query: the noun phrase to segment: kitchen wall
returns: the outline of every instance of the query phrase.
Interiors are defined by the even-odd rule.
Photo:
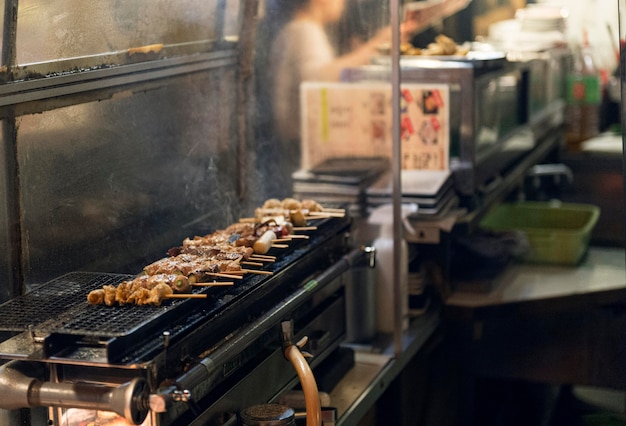
[[[543,4],[555,4],[560,5],[567,9],[569,13],[567,21],[567,39],[572,43],[581,43],[584,30],[588,31],[590,43],[593,48],[597,65],[611,72],[617,67],[618,59],[615,53],[615,47],[618,46],[619,24],[618,3],[622,9],[622,14],[625,14],[626,2],[622,0],[548,0],[537,2]],[[625,30],[621,30],[621,38],[624,38]]]

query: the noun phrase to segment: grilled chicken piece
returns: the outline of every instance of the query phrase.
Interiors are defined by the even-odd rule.
[[[88,303],[93,304],[105,304],[111,306],[115,304],[123,305],[126,304],[135,304],[139,305],[150,304],[160,304],[167,294],[188,292],[191,286],[188,278],[180,275],[170,274],[158,274],[153,276],[139,276],[132,280],[122,282],[117,286],[107,285],[100,289],[95,290],[89,293],[87,297]]]
[[[105,290],[103,289],[96,289],[98,290],[91,291],[88,295],[87,299],[89,304],[100,304],[104,303],[105,295]]]

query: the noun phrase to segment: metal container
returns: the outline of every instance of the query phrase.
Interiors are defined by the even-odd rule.
[[[562,122],[564,104],[560,98],[559,62],[549,55],[523,59],[509,60],[502,52],[470,52],[467,57],[452,56],[446,57],[407,56],[400,59],[401,83],[446,84],[450,91],[450,167],[454,172],[456,189],[462,196],[488,192],[498,184],[504,171],[512,164],[535,147],[539,139]],[[347,82],[356,82],[389,79],[389,57],[381,57],[372,65],[343,70],[342,79]]]

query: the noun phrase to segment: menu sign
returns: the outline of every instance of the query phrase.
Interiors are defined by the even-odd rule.
[[[302,119],[302,167],[309,168],[331,157],[355,157],[392,156],[392,114],[391,83],[316,83],[308,82],[301,85]],[[402,169],[448,170],[449,165],[449,91],[447,85],[403,84],[401,88],[401,101],[400,114]]]

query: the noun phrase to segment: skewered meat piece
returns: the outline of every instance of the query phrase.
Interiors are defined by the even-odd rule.
[[[145,267],[144,272],[149,276],[159,274],[178,274],[186,277],[195,276],[201,276],[205,273],[214,273],[238,271],[242,269],[239,263],[242,257],[235,259],[218,260],[211,257],[188,254],[181,254],[177,256],[160,259]]]
[[[284,218],[296,226],[306,226],[307,224],[305,216],[307,215],[309,211],[301,208],[297,209],[273,208],[269,209],[257,208],[255,211],[255,217],[260,219],[267,218],[271,219]]]
[[[249,247],[243,246],[220,245],[208,244],[200,237],[196,237],[194,240],[186,239],[183,243],[183,245],[180,249],[180,254],[189,254],[201,256],[205,256],[219,260],[232,260],[241,259],[246,260],[253,254],[253,250]]]
[[[189,280],[185,277],[179,275],[167,274],[161,274],[152,276],[141,276],[137,277],[132,280],[120,283],[117,287],[113,285],[106,285],[101,289],[94,290],[88,294],[87,299],[89,304],[105,304],[111,306],[115,304],[159,304],[169,294],[176,292],[180,293],[189,291],[190,287]]]
[[[301,201],[294,198],[286,198],[281,202],[275,199],[267,200],[262,207],[255,209],[255,218],[279,217],[283,217],[287,219],[296,226],[307,226],[307,222],[306,217],[312,213],[320,213],[324,211],[322,205],[312,199],[304,199]]]
[[[302,208],[309,211],[310,212],[319,212],[323,211],[323,207],[320,204],[314,200],[310,199],[305,199],[303,200],[302,201]]]
[[[292,211],[289,217],[291,222],[296,226],[300,227],[303,226],[307,226],[307,222],[304,211],[301,209],[297,210]]]
[[[211,245],[209,244],[224,246],[223,251],[229,251],[231,247],[251,247],[256,239],[254,224],[234,224],[223,230],[219,230],[207,235],[200,237],[196,237],[192,240],[185,240],[183,245],[195,242],[199,242],[204,245]]]
[[[151,294],[149,299],[149,303],[154,304],[160,304],[162,300],[163,300],[168,296],[173,293],[172,288],[166,284],[162,283],[158,283],[151,291]]]
[[[112,285],[105,285],[104,287],[103,285],[104,295],[104,303],[109,306],[111,306],[115,304],[116,292],[116,287]]]
[[[100,304],[104,303],[105,295],[105,290],[103,289],[99,289],[92,291],[88,294],[87,299],[89,304]]]
[[[255,243],[253,248],[254,248],[255,253],[264,254],[268,252],[272,245],[272,241],[276,239],[276,234],[271,230],[267,230]]]
[[[282,206],[284,209],[291,210],[297,210],[302,208],[302,205],[300,201],[294,198],[285,198],[282,202]]]
[[[289,218],[289,216],[291,211],[282,207],[266,208],[255,208],[255,218],[271,218],[278,217]]]
[[[262,207],[265,208],[277,208],[282,207],[282,203],[279,199],[275,198],[271,198],[267,200],[266,200],[263,205]]]

